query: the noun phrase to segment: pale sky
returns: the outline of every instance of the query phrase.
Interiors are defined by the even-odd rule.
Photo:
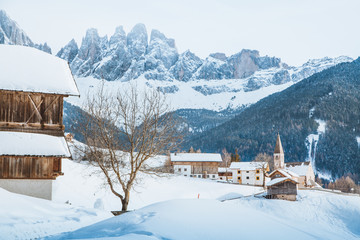
[[[228,56],[238,52],[245,48],[259,50],[261,55],[266,55],[280,57],[283,62],[296,66],[302,64],[311,58],[333,57],[344,55],[356,58],[360,55],[360,33],[359,29],[360,17],[360,0],[204,0],[97,0],[0,0],[0,9],[5,10],[12,19],[16,21],[35,43],[47,42],[55,53],[74,37],[80,47],[82,37],[88,28],[97,28],[101,36],[105,35],[112,36],[116,26],[123,25],[127,34],[136,23],[145,23],[150,37],[150,29],[157,29],[162,32],[168,37],[174,38],[179,52],[189,49],[200,57],[204,58],[214,52],[224,52]]]

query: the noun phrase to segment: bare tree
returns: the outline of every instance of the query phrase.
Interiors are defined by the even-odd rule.
[[[261,168],[263,175],[263,186],[265,189],[265,180],[267,175],[267,171],[273,168],[273,158],[269,155],[265,153],[260,153],[255,157],[254,162],[258,162],[261,163]]]
[[[225,173],[226,181],[228,181],[228,167],[230,166],[231,162],[231,154],[227,152],[226,148],[223,148],[222,153],[222,164],[221,162],[220,166],[225,167]]]
[[[174,149],[182,138],[176,129],[176,122],[162,94],[157,91],[144,91],[140,93],[135,86],[131,86],[129,90],[127,91],[113,93],[105,91],[103,83],[96,93],[88,96],[87,102],[84,109],[92,116],[83,122],[83,134],[85,138],[85,145],[80,148],[88,160],[100,168],[105,177],[107,185],[109,186],[113,194],[120,198],[122,206],[122,211],[126,211],[129,203],[131,189],[139,182],[138,172],[144,172],[149,174],[153,174],[153,168],[147,164],[149,159],[161,154],[165,154]]]

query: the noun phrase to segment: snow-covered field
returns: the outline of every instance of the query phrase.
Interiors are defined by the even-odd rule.
[[[0,240],[23,239],[33,239],[46,236],[52,234],[60,233],[64,231],[69,231],[112,217],[111,213],[94,209],[72,206],[64,203],[60,204],[46,200],[26,196],[12,193],[0,188]]]
[[[94,173],[94,167],[68,160],[63,160],[63,171],[65,175],[58,178],[54,183],[53,202],[10,193],[0,188],[0,239],[32,239],[36,238],[59,239],[185,239],[259,239],[263,238],[272,239],[360,239],[360,198],[355,196],[346,196],[308,190],[299,191],[298,201],[294,202],[279,200],[268,200],[250,195],[261,192],[263,188],[222,183],[210,180],[198,179],[192,179],[180,176],[171,176],[161,177],[142,175],[143,183],[132,192],[129,208],[134,211],[113,218],[109,210],[120,210],[120,201],[103,185],[102,176]],[[222,200],[245,196],[239,199],[224,201]]]
[[[81,229],[70,233],[65,233],[49,239],[149,239],[155,240],[166,239],[180,240],[205,239],[296,239],[348,239],[360,239],[360,202],[358,197],[341,196],[333,194],[308,191],[300,191],[299,201],[295,202],[280,200],[267,200],[253,197],[223,202],[207,199],[193,199],[173,200],[157,203],[133,212],[127,213]]]
[[[233,195],[250,195],[261,192],[263,189],[260,187],[246,186],[234,184],[219,183],[215,181],[211,180],[188,178],[180,176],[164,175],[161,177],[141,174],[140,176],[143,182],[132,191],[130,199],[129,209],[138,209],[157,202],[175,199],[196,199],[199,194],[200,199],[210,199],[229,198]],[[64,159],[63,162],[63,171],[65,175],[57,178],[54,184],[54,188],[53,201],[60,203],[69,202],[74,205],[90,208],[97,208],[104,209],[108,211],[121,210],[121,203],[119,199],[112,194],[110,190],[104,184],[104,180],[101,174],[94,173],[94,167]]]

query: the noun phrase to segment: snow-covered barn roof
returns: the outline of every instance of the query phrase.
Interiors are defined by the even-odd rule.
[[[309,169],[311,163],[309,162],[291,162],[289,163],[285,163],[286,169],[290,171],[295,173],[300,176],[306,176]]]
[[[277,169],[275,170],[268,175],[271,177],[277,172],[281,173],[283,176],[288,177],[299,177],[299,175],[289,170],[285,169]]]
[[[54,56],[34,48],[24,46],[0,44],[0,89],[3,90],[32,92],[79,96],[80,95],[68,64],[66,61]]]
[[[280,177],[282,178],[277,178],[273,179],[266,184],[268,186],[272,186],[280,183],[284,181],[289,180],[295,183],[299,183],[297,181],[289,177]]]
[[[70,152],[64,137],[50,136],[51,135],[20,132],[16,132],[0,131],[0,156],[29,156],[52,157],[62,157],[67,158],[71,157]]]
[[[171,156],[171,161],[174,162],[222,162],[222,159],[220,154],[214,153],[172,153]]]
[[[248,171],[250,171],[258,169],[267,168],[268,163],[266,162],[232,162],[230,166],[231,169],[238,169]]]

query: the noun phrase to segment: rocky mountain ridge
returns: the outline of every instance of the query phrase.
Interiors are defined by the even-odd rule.
[[[9,17],[5,11],[0,9],[0,44],[21,45],[25,46],[34,47],[38,49],[51,54],[51,48],[47,45],[46,41],[44,44],[36,44],[32,42],[32,41],[24,31],[20,28],[16,22]]]
[[[297,82],[315,73],[342,62],[352,61],[350,57],[327,58],[311,60],[299,67],[293,67],[281,62],[280,58],[265,56],[261,56],[257,50],[244,49],[239,52],[228,57],[223,53],[212,53],[206,59],[201,59],[189,50],[179,54],[176,47],[174,39],[168,38],[158,30],[152,30],[149,38],[144,24],[137,24],[127,35],[122,26],[117,27],[114,33],[110,38],[106,36],[100,37],[96,29],[89,29],[82,41],[80,48],[73,39],[58,52],[57,56],[68,61],[74,75],[78,77],[86,77],[91,76],[98,79],[104,79],[110,81],[119,80],[124,82],[139,78],[141,76],[148,80],[192,82],[200,80],[221,80],[244,79],[244,81],[234,89],[230,88],[230,91],[253,91],[271,85],[279,85],[290,82]],[[201,86],[195,86],[196,90],[203,94],[210,94],[229,91],[229,87],[216,86],[216,88]],[[170,88],[173,93],[175,88]]]

